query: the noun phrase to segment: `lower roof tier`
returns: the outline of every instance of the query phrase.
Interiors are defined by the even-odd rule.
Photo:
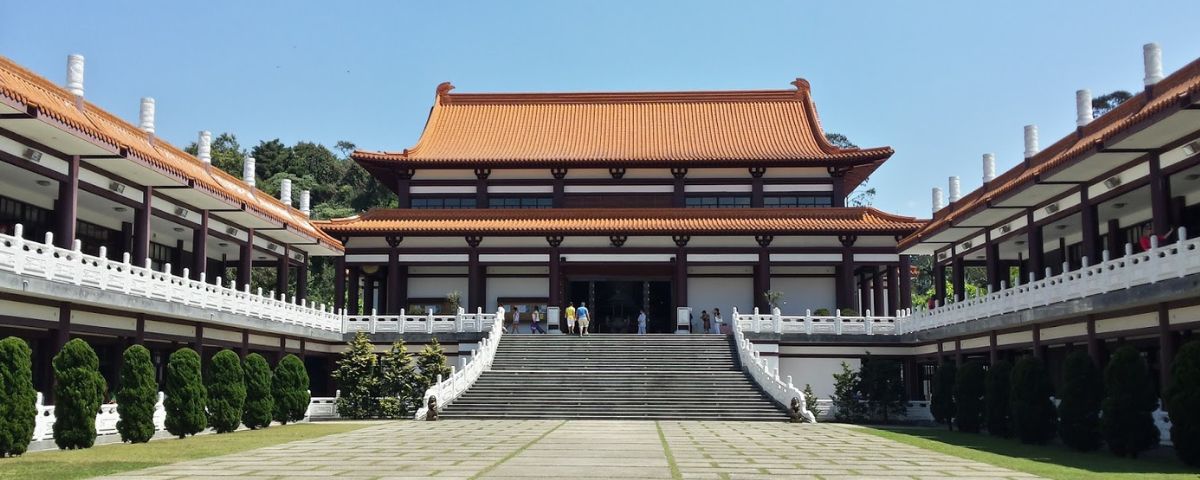
[[[393,234],[402,235],[456,235],[479,234],[534,235],[701,235],[836,235],[881,234],[906,235],[913,233],[925,223],[921,220],[891,214],[867,207],[807,208],[689,209],[683,208],[661,209],[398,209],[376,209],[354,217],[314,222],[317,227],[335,237]]]

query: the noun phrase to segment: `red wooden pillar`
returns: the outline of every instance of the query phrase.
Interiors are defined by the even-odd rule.
[[[886,282],[888,305],[886,315],[891,316],[895,316],[899,309],[906,308],[900,302],[899,286],[898,281],[899,276],[898,273],[899,267],[892,265],[886,266]]]
[[[955,301],[961,301],[966,298],[965,285],[965,267],[962,257],[956,254],[952,261],[952,283]]]
[[[343,254],[334,258],[334,292],[333,307],[335,312],[340,312],[346,305],[346,277],[345,258]]]
[[[309,263],[309,257],[307,253],[303,253],[303,260],[297,268],[296,296],[298,301],[306,300],[308,293],[308,280],[310,264]]]
[[[760,247],[760,251],[758,257],[758,261],[754,268],[755,276],[754,289],[755,306],[759,308],[761,312],[770,312],[771,308],[765,293],[771,289],[769,252],[766,247]]]
[[[240,245],[239,254],[239,260],[237,284],[239,289],[244,289],[251,284],[251,275],[253,268],[253,255],[254,257],[253,245],[254,229],[247,229],[247,241]]]
[[[281,245],[281,253],[276,268],[277,272],[276,283],[276,299],[280,298],[279,295],[286,295],[289,290],[290,256],[288,244]]]
[[[152,233],[150,230],[150,219],[152,215],[153,191],[153,187],[146,186],[143,192],[143,202],[140,208],[135,209],[133,227],[133,250],[131,253],[131,263],[137,266],[145,266],[146,259],[150,256],[150,240]]]
[[[209,219],[209,214],[208,210],[200,210],[199,226],[193,230],[192,248],[193,252],[193,264],[190,272],[193,280],[200,280],[206,272],[207,266],[207,243]]]
[[[67,167],[66,178],[60,182],[56,207],[57,224],[54,234],[55,244],[62,248],[71,248],[76,235],[78,192],[80,161],[80,156],[71,156],[67,159]]]
[[[1159,155],[1152,153],[1149,162],[1149,181],[1151,197],[1152,224],[1155,235],[1165,235],[1170,228],[1170,189],[1169,178],[1162,173]]]
[[[872,314],[877,316],[886,314],[884,306],[886,297],[884,285],[884,276],[877,265],[871,268],[870,280],[873,291],[872,302],[873,303]]]
[[[1171,381],[1171,366],[1173,362],[1175,354],[1175,342],[1174,333],[1171,331],[1169,321],[1169,310],[1166,304],[1159,304],[1157,313],[1159,325],[1159,367],[1160,383],[1162,398],[1166,398],[1166,393]]]
[[[911,257],[907,255],[901,255],[898,269],[899,283],[899,308],[908,309],[912,309],[911,266]]]
[[[1041,225],[1033,224],[1034,220],[1032,214],[1028,214],[1028,220],[1029,224],[1027,234],[1027,243],[1029,270],[1036,279],[1043,279],[1045,274],[1044,245],[1043,229]],[[1022,283],[1028,282],[1029,278],[1023,278]]]
[[[1088,191],[1086,187],[1081,189],[1082,255],[1088,258],[1088,264],[1094,265],[1100,262],[1099,233],[1098,214],[1097,207],[1089,200]]]
[[[354,265],[349,268],[349,287],[347,303],[347,311],[349,315],[360,315],[360,299],[361,277],[361,266]]]

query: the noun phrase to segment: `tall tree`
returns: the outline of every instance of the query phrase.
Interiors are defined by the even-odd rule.
[[[1012,367],[1009,362],[1001,360],[990,366],[987,373],[985,398],[986,408],[986,420],[988,433],[994,436],[1008,438],[1011,434],[1011,405],[1009,400],[1011,371]]]
[[[956,379],[956,369],[953,362],[947,361],[937,367],[930,405],[931,414],[936,422],[945,424],[949,430],[953,430],[953,417],[956,411],[954,400],[954,387]]]
[[[1146,362],[1135,348],[1127,345],[1117,349],[1110,359],[1104,373],[1105,397],[1102,403],[1101,430],[1110,451],[1119,456],[1137,457],[1139,453],[1159,444],[1159,434],[1151,413],[1157,408],[1157,394]]]
[[[310,379],[303,361],[293,354],[289,354],[284,356],[276,366],[272,380],[272,396],[274,400],[274,419],[285,425],[290,422],[302,420],[305,416],[310,402],[309,385]]]
[[[272,372],[268,363],[263,356],[257,353],[250,353],[243,361],[244,382],[246,387],[246,399],[243,410],[242,423],[252,430],[269,427],[273,417],[274,407],[271,384]]]
[[[886,423],[893,419],[904,415],[905,411],[904,386],[902,380],[902,371],[900,363],[894,360],[881,358],[873,356],[868,353],[863,360],[860,370],[860,389],[867,404],[869,414],[874,418]]]
[[[961,432],[978,433],[983,423],[985,384],[985,371],[982,363],[978,361],[968,361],[958,370],[955,385],[955,402],[956,406],[955,423]]]
[[[36,424],[36,394],[32,382],[32,351],[25,340],[15,337],[8,337],[0,341],[0,389],[4,394],[0,396],[0,458],[23,454],[31,441]]]
[[[240,425],[247,393],[241,362],[236,353],[228,349],[224,349],[213,356],[206,377],[206,387],[208,395],[208,404],[209,424],[219,433],[225,433],[235,431]]]
[[[1101,403],[1104,396],[1104,386],[1102,377],[1086,351],[1076,350],[1067,356],[1063,368],[1062,384],[1058,398],[1060,402],[1057,408],[1059,419],[1058,431],[1063,443],[1072,448],[1082,451],[1092,451],[1099,448],[1101,437],[1099,428]]]
[[[1172,378],[1166,401],[1171,420],[1171,439],[1177,454],[1184,462],[1194,466],[1200,466],[1200,341],[1193,340],[1184,345],[1177,353],[1172,368]]]
[[[846,362],[841,361],[841,373],[833,373],[834,383],[834,394],[831,398],[833,404],[832,412],[836,421],[852,423],[860,422],[865,416],[865,408],[860,399],[860,388],[861,384],[859,372],[852,370]]]
[[[403,340],[397,340],[391,347],[389,351],[380,357],[378,370],[379,376],[377,396],[380,400],[380,414],[385,417],[398,418],[406,417],[419,407],[421,392],[415,395],[416,369],[412,358]]]
[[[1044,444],[1053,439],[1056,428],[1056,414],[1051,400],[1052,388],[1049,377],[1041,360],[1032,356],[1025,356],[1016,363],[1012,371],[1010,398],[1011,402],[1014,433],[1023,443],[1036,444]]]
[[[99,371],[99,360],[95,352],[88,343],[81,339],[75,338],[66,343],[58,354],[53,358],[52,363],[55,379],[55,420],[53,427],[55,442],[60,449],[71,449],[90,448],[94,443],[96,436],[95,417],[103,400],[106,384]]]
[[[1093,98],[1092,102],[1093,112],[1093,118],[1098,118],[1133,97],[1130,92],[1122,90],[1117,90],[1101,96]]]
[[[370,417],[376,410],[374,394],[378,391],[376,374],[377,360],[373,345],[364,332],[358,332],[342,352],[332,375],[338,386],[340,394],[336,401],[339,414],[347,418],[358,419]]]
[[[194,350],[183,346],[168,357],[164,390],[165,395],[164,408],[166,413],[165,426],[170,433],[181,438],[201,432],[208,427],[206,411],[207,393],[202,381],[200,356]]]
[[[158,386],[150,353],[144,346],[135,344],[124,350],[120,376],[121,387],[116,396],[118,413],[120,418],[117,424],[117,429],[123,442],[138,443],[149,442],[156,429],[153,418],[158,398]]]

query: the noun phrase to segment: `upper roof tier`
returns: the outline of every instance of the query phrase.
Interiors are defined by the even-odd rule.
[[[812,101],[808,81],[797,79],[792,90],[689,92],[578,93],[451,93],[453,85],[441,83],[425,128],[416,146],[400,152],[355,151],[353,158],[367,166],[398,168],[561,167],[688,167],[811,166],[856,169],[854,185],[894,152],[890,147],[841,149],[830,144],[824,136]]]

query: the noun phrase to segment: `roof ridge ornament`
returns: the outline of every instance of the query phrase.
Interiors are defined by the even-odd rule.
[[[443,82],[438,85],[436,89],[436,93],[439,99],[444,97],[448,95],[450,91],[455,88],[451,82]]]
[[[797,89],[797,93],[802,95],[807,93],[810,91],[811,87],[810,83],[805,79],[801,77],[797,77],[794,81],[789,84],[793,85]]]

